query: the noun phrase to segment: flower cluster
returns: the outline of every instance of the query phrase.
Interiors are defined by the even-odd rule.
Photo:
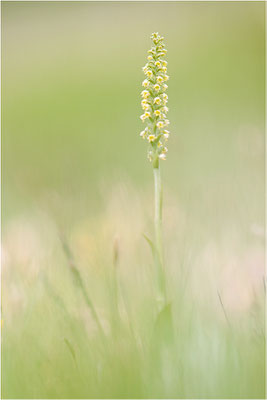
[[[142,98],[141,105],[144,111],[144,112],[140,117],[142,122],[146,122],[147,126],[140,134],[141,137],[149,142],[148,158],[154,165],[158,165],[158,159],[165,160],[167,151],[166,142],[169,137],[169,132],[167,129],[169,122],[166,116],[168,109],[167,104],[168,100],[168,96],[165,92],[168,87],[166,83],[170,77],[167,74],[167,62],[164,58],[166,55],[167,51],[163,42],[163,38],[157,33],[153,33],[151,37],[153,43],[152,47],[148,52],[147,63],[143,68],[146,79],[141,83],[144,88],[141,94]]]

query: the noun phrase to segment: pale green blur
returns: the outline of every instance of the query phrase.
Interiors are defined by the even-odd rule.
[[[264,67],[264,2],[258,2],[124,2],[2,2],[2,398],[264,398],[264,336]],[[139,119],[143,71],[152,31],[158,31],[165,39],[170,79],[168,83],[170,132],[167,161],[161,162],[164,195],[163,216],[165,267],[170,305],[159,318],[153,257],[143,234],[153,240],[153,170],[146,156],[146,147],[139,134],[144,127]],[[62,234],[70,248],[75,264],[69,264],[60,239]],[[101,329],[94,317],[96,311]]]

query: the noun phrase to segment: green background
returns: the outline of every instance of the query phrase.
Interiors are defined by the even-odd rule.
[[[264,346],[262,336],[264,332],[264,189],[265,5],[260,2],[2,2],[2,221],[3,269],[2,288],[3,330],[2,359],[3,363],[2,390],[4,398],[154,397],[215,398],[260,398],[264,396]],[[161,163],[164,192],[163,217],[166,265],[178,332],[176,361],[167,361],[171,383],[160,384],[153,357],[149,358],[151,367],[133,358],[137,351],[124,337],[124,324],[120,325],[116,336],[120,346],[110,339],[114,353],[110,358],[115,363],[98,382],[88,371],[98,371],[97,363],[108,358],[85,349],[88,342],[59,323],[61,312],[53,303],[43,284],[43,276],[47,274],[54,289],[60,293],[71,313],[83,321],[77,310],[80,306],[65,270],[65,262],[58,239],[58,230],[66,235],[77,260],[90,294],[104,313],[109,303],[105,287],[115,237],[119,237],[122,304],[127,292],[133,312],[128,315],[145,349],[153,326],[153,285],[150,278],[152,259],[142,234],[153,235],[153,169],[146,157],[146,144],[138,135],[142,131],[140,97],[146,53],[151,46],[150,36],[155,30],[164,36],[167,50],[170,134],[167,161]],[[82,350],[78,375],[63,342],[64,337]],[[217,292],[219,291],[234,332],[234,339],[229,333]],[[118,358],[122,342],[131,353],[122,361]]]

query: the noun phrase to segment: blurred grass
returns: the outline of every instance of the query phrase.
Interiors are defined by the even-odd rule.
[[[2,193],[3,247],[2,300],[3,318],[2,341],[2,398],[264,398],[264,141],[264,25],[264,3],[240,2],[99,3],[89,2],[2,2]],[[142,71],[151,31],[158,31],[166,37],[170,75],[169,96],[171,131],[168,159],[162,166],[164,189],[164,230],[167,277],[172,305],[174,341],[162,349],[155,332],[157,306],[151,255],[142,233],[152,236],[153,193],[151,168],[146,158],[146,149],[138,134],[142,127],[139,120]],[[91,315],[73,280],[58,237],[60,231],[66,236],[89,295],[93,301],[106,335],[106,343],[102,341]],[[113,244],[117,236],[120,257],[117,266],[118,305],[114,291]],[[219,296],[222,300],[230,326],[225,317]]]

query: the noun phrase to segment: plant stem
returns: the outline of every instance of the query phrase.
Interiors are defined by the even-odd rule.
[[[103,338],[105,338],[105,334],[97,313],[93,303],[89,297],[86,290],[85,286],[80,273],[74,261],[73,255],[67,242],[63,235],[60,235],[61,242],[62,244],[63,250],[69,263],[70,268],[74,278],[76,284],[80,289],[84,298],[85,301],[91,312],[94,319]]]
[[[159,162],[156,166],[155,164],[153,169],[154,173],[154,177],[155,199],[155,215],[154,219],[155,229],[155,264],[157,275],[157,280],[160,296],[162,298],[163,304],[166,304],[166,287],[164,270],[163,263],[163,254],[162,231],[162,189],[160,171]]]

